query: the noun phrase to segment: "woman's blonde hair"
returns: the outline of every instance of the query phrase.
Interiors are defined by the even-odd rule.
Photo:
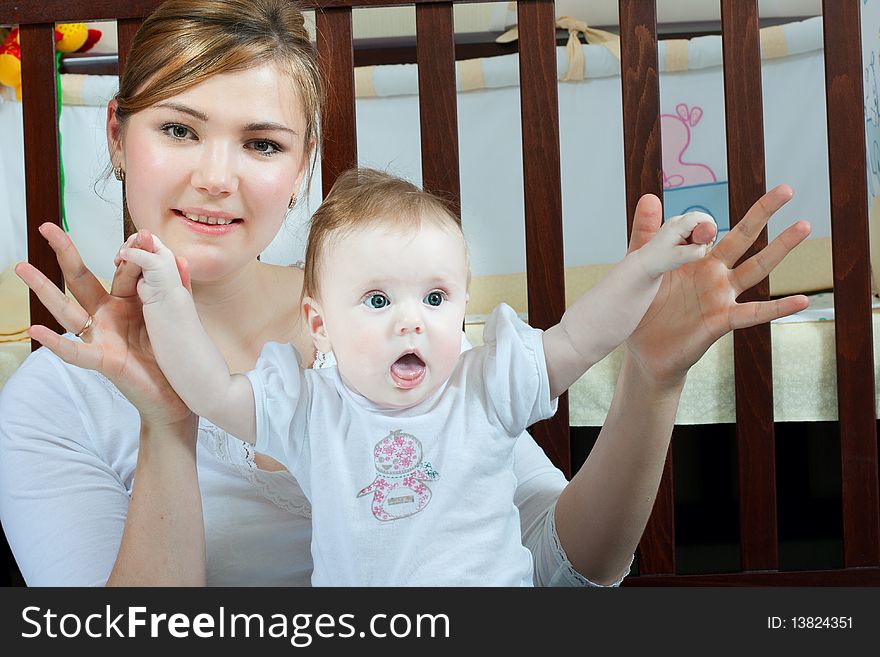
[[[329,193],[311,218],[305,257],[303,295],[318,299],[319,289],[318,278],[324,254],[329,244],[354,230],[370,226],[381,225],[406,232],[418,228],[424,220],[454,231],[462,238],[463,248],[467,251],[459,219],[447,202],[407,181],[384,172],[367,168],[354,168],[340,174]]]
[[[303,105],[306,122],[303,146],[307,149],[319,145],[318,130],[322,91],[319,69],[301,11],[289,0],[166,0],[145,20],[134,38],[115,99],[117,103],[116,115],[122,126],[129,116],[183,92],[217,74],[241,71],[273,62],[290,74]]]

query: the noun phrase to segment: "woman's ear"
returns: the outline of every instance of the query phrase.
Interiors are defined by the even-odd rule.
[[[316,144],[315,140],[311,140],[308,149],[307,153],[303,160],[300,170],[295,183],[294,193],[298,194],[302,186],[302,182],[310,168],[312,160],[312,156],[314,155]]]
[[[321,309],[317,301],[310,297],[304,297],[302,304],[302,309],[311,337],[316,348],[323,353],[328,353],[332,351],[332,347],[325,326]]]
[[[110,158],[113,167],[125,167],[122,145],[122,125],[117,116],[117,111],[118,103],[114,98],[108,103],[106,128],[108,148]]]

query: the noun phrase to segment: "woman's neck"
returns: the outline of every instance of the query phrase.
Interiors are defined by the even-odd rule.
[[[207,283],[193,283],[193,294],[198,313],[206,331],[226,359],[232,372],[241,372],[252,368],[264,344],[269,341],[290,342],[299,347],[301,343],[299,337],[303,329],[298,310],[302,275],[294,268],[284,268],[256,262],[224,280]]]

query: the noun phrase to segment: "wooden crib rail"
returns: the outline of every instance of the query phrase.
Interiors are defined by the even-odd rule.
[[[880,566],[880,504],[878,500],[878,468],[871,309],[869,303],[871,291],[868,239],[865,148],[859,2],[824,0],[823,5],[831,205],[838,399],[842,477],[844,563],[846,567]]]
[[[734,355],[741,536],[741,560],[744,571],[775,570],[778,566],[775,466],[775,436],[773,420],[773,400],[770,325],[765,324],[734,332]],[[760,47],[757,0],[721,0],[723,59],[729,190],[729,214],[732,228],[766,190],[765,179]],[[739,296],[741,302],[769,300],[769,277]],[[744,262],[767,245],[766,227],[739,261]]]
[[[20,29],[21,51],[26,54],[22,59],[22,102],[27,220],[28,259],[63,290],[63,277],[53,252],[47,248],[37,229],[45,221],[61,224],[61,205],[60,152],[58,135],[55,129],[58,103],[55,70],[55,50],[54,23],[21,24]],[[32,324],[42,324],[60,332],[61,327],[39,301],[35,293],[31,291],[29,297]],[[32,341],[32,350],[39,345]]]

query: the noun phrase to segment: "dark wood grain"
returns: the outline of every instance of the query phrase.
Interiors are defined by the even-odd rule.
[[[317,48],[318,60],[324,85],[324,105],[322,112],[321,164],[322,168],[322,189],[324,197],[328,194],[338,175],[347,169],[357,165],[357,147],[352,25],[352,13],[350,8],[324,10],[316,12]]]
[[[118,73],[120,77],[125,68],[127,60],[135,34],[143,22],[143,18],[130,18],[117,21],[117,37],[118,59]]]
[[[544,330],[559,322],[565,309],[560,158],[554,3],[550,0],[521,0],[518,5],[524,186],[528,306],[529,324]],[[571,467],[567,394],[560,397],[558,411],[554,417],[533,427],[533,435],[554,463],[570,477]]]
[[[764,324],[734,332],[734,360],[738,451],[739,457],[739,488],[742,566],[744,570],[771,570],[778,567],[774,426],[770,326]],[[766,190],[764,163],[763,120],[760,47],[757,0],[722,0],[721,6],[729,191],[729,214],[732,228]],[[740,302],[769,300],[769,279],[765,279],[739,296]],[[767,233],[765,228],[740,261],[747,259],[767,244]]]
[[[645,576],[629,577],[623,581],[623,586],[643,587],[648,586],[695,586],[704,587],[727,586],[785,586],[789,587],[820,586],[850,587],[855,586],[880,586],[880,568],[849,568],[843,569],[807,571],[765,572],[742,572],[734,573],[667,576]]]
[[[648,0],[619,0],[619,13],[621,40],[621,78],[624,149],[624,165],[626,185],[627,236],[631,233],[632,219],[638,199],[648,192],[662,198],[662,167],[660,126],[659,67],[658,62],[656,12],[655,2]]]
[[[424,188],[440,196],[448,201],[456,213],[460,216],[460,184],[456,87],[455,70],[455,51],[452,2],[433,5],[421,5],[416,7],[417,52],[421,146],[421,162]]]
[[[22,89],[22,103],[27,225],[28,260],[63,291],[64,285],[62,273],[52,251],[37,230],[42,223],[49,222],[61,225],[60,156],[57,126],[57,111],[58,103],[55,70],[54,23],[23,25],[20,30]],[[30,324],[41,324],[63,333],[63,328],[42,305],[34,293],[30,292]],[[38,342],[31,340],[32,349],[39,348]]]
[[[116,0],[17,0],[13,3],[7,2],[0,6],[0,23],[14,23],[21,24],[55,22],[79,22],[136,18],[143,18],[154,10],[161,4],[162,0],[127,0],[123,3]]]
[[[662,199],[662,166],[660,124],[659,117],[660,112],[656,12],[655,2],[642,0],[619,0],[619,13],[621,40],[621,75],[627,220],[627,236],[631,234],[633,216],[638,199],[644,194],[653,193]],[[663,473],[652,512],[639,547],[639,572],[657,574],[671,574],[675,572],[675,549],[673,471],[671,450],[667,455]]]
[[[130,18],[117,21],[118,74],[120,78],[124,72],[126,64],[136,32],[144,21],[140,18]],[[124,210],[123,225],[123,232],[121,241],[125,240],[136,231],[136,227]],[[126,208],[125,195],[125,189],[123,185],[123,207]]]
[[[162,0],[127,0],[123,3],[116,0],[17,0],[0,5],[0,22],[7,24],[43,23],[55,21],[62,22],[77,22],[145,17],[161,4]],[[297,0],[297,5],[304,9],[429,5],[450,0]],[[460,4],[483,2],[504,2],[508,0],[455,0]]]
[[[842,475],[844,564],[848,567],[880,565],[880,507],[878,503],[878,470],[875,397],[874,390],[870,265],[868,243],[867,194],[865,172],[865,143],[859,8],[858,0],[823,2],[831,212],[838,406]]]

